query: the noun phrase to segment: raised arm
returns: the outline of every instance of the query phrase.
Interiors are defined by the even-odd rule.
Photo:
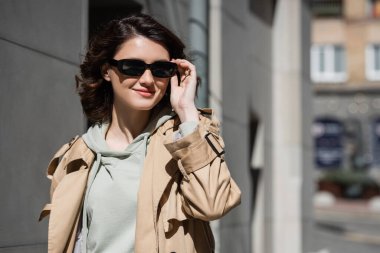
[[[165,146],[172,155],[174,159],[178,161],[178,165],[183,176],[180,186],[182,193],[182,202],[185,212],[192,217],[207,221],[218,219],[240,203],[241,192],[234,180],[232,179],[226,163],[224,159],[224,143],[219,134],[219,128],[216,120],[211,120],[201,115],[201,120],[196,130],[190,134],[176,141],[170,143],[166,143]]]

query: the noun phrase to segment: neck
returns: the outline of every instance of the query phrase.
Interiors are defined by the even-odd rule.
[[[123,106],[118,106],[114,103],[112,111],[112,120],[106,135],[106,141],[110,148],[118,150],[123,150],[132,142],[134,138],[141,134],[147,125],[149,121],[150,115],[150,110],[145,111],[143,110],[136,110]]]

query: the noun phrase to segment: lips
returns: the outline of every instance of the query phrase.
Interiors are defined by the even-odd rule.
[[[153,91],[152,91],[145,89],[134,89],[134,91],[135,91],[139,94],[144,97],[149,97],[153,96],[155,92]]]

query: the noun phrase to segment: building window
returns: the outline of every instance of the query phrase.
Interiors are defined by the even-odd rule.
[[[314,45],[311,50],[311,75],[312,81],[317,82],[342,82],[346,81],[347,77],[346,70],[346,65],[345,48],[341,45]]]
[[[342,0],[311,0],[311,11],[313,15],[313,16],[318,17],[342,17],[343,11],[343,4]]]
[[[367,13],[369,17],[378,18],[380,18],[380,0],[367,0]]]
[[[371,44],[367,46],[366,51],[366,75],[368,80],[370,80],[375,81],[380,80],[380,43],[376,44]]]

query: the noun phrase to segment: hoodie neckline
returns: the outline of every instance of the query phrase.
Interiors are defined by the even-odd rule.
[[[137,148],[138,144],[142,140],[146,140],[161,126],[166,122],[171,119],[176,115],[174,111],[169,107],[164,107],[156,113],[153,110],[152,114],[153,116],[145,128],[142,133],[135,137],[129,145],[123,150],[114,150],[110,148],[106,142],[105,137],[107,131],[109,127],[109,122],[97,123],[90,127],[86,133],[81,136],[90,149],[99,154],[103,156],[117,156],[115,157],[125,156],[130,154]]]

